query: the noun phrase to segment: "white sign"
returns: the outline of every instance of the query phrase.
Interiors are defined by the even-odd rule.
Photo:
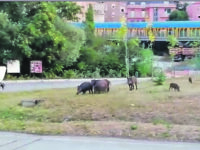
[[[0,82],[3,80],[6,72],[6,67],[4,66],[0,66]]]
[[[20,61],[18,60],[11,60],[7,61],[7,73],[20,73]]]

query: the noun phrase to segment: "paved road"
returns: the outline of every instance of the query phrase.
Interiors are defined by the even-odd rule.
[[[127,139],[121,139],[113,138],[85,137],[63,136],[44,136],[25,134],[16,133],[4,132],[0,132],[0,150],[200,150],[200,143],[192,143],[170,142],[157,142],[143,141]]]
[[[25,80],[9,81],[5,81],[6,86],[4,91],[0,91],[3,92],[11,92],[26,91],[39,90],[44,89],[61,88],[65,88],[76,87],[81,83],[85,81],[91,81],[91,79],[68,79],[62,80],[62,79],[60,80]],[[122,84],[126,84],[126,78],[111,78],[109,79],[111,82],[111,86],[114,85]],[[150,78],[139,78],[138,81],[141,82],[146,80],[150,80]]]

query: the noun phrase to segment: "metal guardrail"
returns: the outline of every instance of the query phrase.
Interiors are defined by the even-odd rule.
[[[195,55],[196,52],[200,52],[200,48],[170,48],[169,53],[172,54],[176,54],[191,55]]]

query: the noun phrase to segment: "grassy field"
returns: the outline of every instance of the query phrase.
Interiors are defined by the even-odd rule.
[[[139,83],[137,91],[129,91],[127,85],[111,86],[111,89],[109,93],[101,94],[94,94],[76,95],[76,89],[56,89],[30,92],[10,93],[0,93],[0,130],[21,132],[43,134],[79,135],[105,136],[122,137],[138,139],[184,141],[200,141],[200,93],[200,80],[195,80],[193,84],[189,84],[187,78],[177,78],[175,79],[169,79],[163,86],[156,86],[151,81]],[[27,100],[30,99],[40,99],[45,101],[34,107],[29,108],[23,107],[20,104],[21,100]],[[169,91],[169,82],[177,82],[180,86],[180,92]]]

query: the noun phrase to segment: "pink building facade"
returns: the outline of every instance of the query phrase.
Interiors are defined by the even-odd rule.
[[[104,22],[105,20],[104,15],[105,17],[104,10],[104,3],[100,2],[76,2],[77,5],[81,6],[81,11],[80,15],[79,13],[77,17],[79,18],[79,22],[81,22],[85,21],[85,17],[87,16],[85,16],[90,4],[92,5],[94,13],[94,22]]]
[[[81,6],[81,12],[82,13],[78,14],[79,20],[79,22],[81,22],[85,21],[85,13],[86,13],[90,3],[93,7],[94,13],[94,21],[97,22],[119,22],[122,17],[126,17],[126,2],[114,2],[116,1],[110,2],[86,2],[82,1],[80,2],[76,2],[77,5]]]
[[[148,4],[142,3],[140,5],[132,4],[127,5],[127,9],[126,10],[127,12],[126,17],[128,22],[142,22],[149,21],[147,22],[160,21],[166,21],[168,18],[170,13],[176,9],[176,5],[175,4],[171,4],[167,2],[165,2],[161,4],[155,4],[157,3],[151,4],[152,3]]]
[[[191,21],[200,21],[200,2],[196,2],[192,4],[189,5],[189,7],[188,5],[186,9],[189,17],[190,22]]]
[[[112,1],[114,2],[105,2],[104,5],[105,18],[105,22],[120,22],[120,21],[122,17],[126,17],[126,2],[116,2]]]

